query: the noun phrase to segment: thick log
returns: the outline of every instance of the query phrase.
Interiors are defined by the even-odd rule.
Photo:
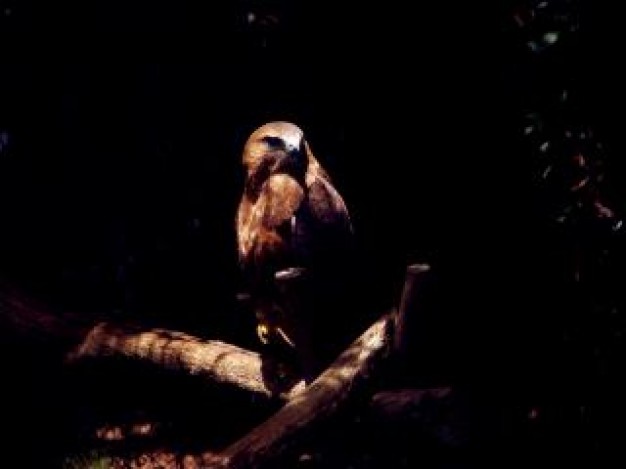
[[[101,322],[94,326],[89,315],[54,313],[4,284],[0,284],[0,322],[11,337],[17,333],[19,337],[40,342],[62,342],[67,350],[66,361],[69,365],[89,358],[108,357],[125,357],[129,359],[152,363],[170,369],[184,372],[202,377],[210,381],[235,386],[256,396],[277,397],[286,401],[300,393],[304,388],[304,382],[300,381],[278,397],[266,386],[262,372],[262,359],[258,353],[218,341],[205,341],[185,333],[162,329],[145,330],[133,325],[117,325]],[[341,363],[346,354],[354,354],[356,344],[361,343],[362,337],[332,366],[324,376],[337,374],[336,364]]]
[[[5,291],[0,296],[0,315],[3,323],[29,337],[62,339],[72,344],[79,343],[68,356],[67,361],[71,363],[90,358],[109,357],[122,357],[156,364],[165,368],[199,376],[207,380],[237,387],[255,396],[269,397],[274,395],[265,383],[261,369],[263,360],[257,353],[217,341],[204,341],[184,333],[159,329],[145,330],[131,326],[114,325],[102,322],[92,327],[83,316],[54,314],[35,304]],[[359,390],[378,361],[384,358],[391,344],[389,333],[391,317],[385,317],[372,326],[306,389],[303,382],[278,397],[289,402],[272,417],[219,454],[207,453],[195,459],[198,467],[260,467],[296,449],[299,441],[350,403],[360,401]],[[369,405],[361,409],[375,422],[388,423],[425,420],[424,428],[432,429],[448,438],[451,433],[447,415],[454,414],[448,389],[435,390],[409,390],[382,392],[374,395]]]
[[[257,353],[219,341],[203,340],[185,333],[162,329],[143,329],[135,325],[100,322],[94,325],[94,317],[88,314],[66,313],[62,314],[50,311],[44,306],[25,297],[22,293],[4,284],[0,284],[0,323],[3,339],[54,351],[60,363],[64,360],[68,364],[78,363],[90,358],[119,357],[150,363],[171,370],[198,376],[210,382],[233,386],[260,398],[278,397],[286,400],[304,388],[304,381],[298,381],[285,388],[279,396],[268,383],[262,372],[262,357]]]
[[[219,341],[204,341],[198,338],[184,333],[161,329],[144,330],[105,323],[100,323],[89,332],[83,341],[68,357],[68,362],[74,362],[91,357],[121,356],[131,359],[153,363],[170,370],[183,372],[203,378],[211,382],[234,386],[255,396],[267,398],[276,397],[273,390],[267,386],[262,373],[262,360],[258,353]],[[298,382],[279,396],[286,400],[304,388],[304,382]]]
[[[241,468],[257,468],[281,457],[290,449],[309,431],[341,410],[362,388],[363,381],[367,379],[376,363],[386,356],[390,343],[389,333],[391,317],[384,316],[372,325],[319,376],[313,383],[298,394],[292,397],[284,407],[241,439],[224,450],[217,458],[213,455],[206,462],[207,467],[236,469]]]

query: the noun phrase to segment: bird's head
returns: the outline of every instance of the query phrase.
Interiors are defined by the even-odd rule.
[[[242,159],[248,181],[256,187],[273,174],[285,173],[303,184],[307,169],[319,166],[312,153],[301,129],[292,123],[281,121],[267,123],[256,129],[249,137],[244,147]]]

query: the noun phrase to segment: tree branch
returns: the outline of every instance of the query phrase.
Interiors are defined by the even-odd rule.
[[[209,462],[207,467],[236,469],[260,467],[270,461],[279,458],[298,441],[300,437],[319,423],[327,419],[345,406],[353,396],[363,388],[359,385],[368,377],[374,365],[386,355],[390,345],[389,332],[391,318],[386,315],[373,324],[318,377],[311,385],[295,396],[279,411],[241,439],[230,446],[220,455]]]
[[[161,329],[144,330],[132,327],[100,323],[90,330],[80,345],[68,355],[68,362],[72,363],[92,357],[121,356],[135,360],[153,363],[169,370],[180,371],[203,378],[209,381],[236,387],[257,396],[268,398],[274,396],[274,391],[266,385],[262,372],[262,360],[258,353],[219,341],[204,341],[198,338],[184,333]],[[287,399],[304,388],[304,382],[299,382],[284,392],[281,397]]]

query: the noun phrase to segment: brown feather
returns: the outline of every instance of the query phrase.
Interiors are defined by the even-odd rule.
[[[315,157],[301,130],[289,122],[273,122],[264,125],[254,131],[244,146],[242,162],[246,172],[246,180],[236,219],[237,238],[240,263],[249,288],[253,308],[260,323],[280,336],[281,331],[289,337],[303,337],[301,331],[292,334],[295,323],[312,325],[311,318],[287,318],[274,287],[274,276],[277,271],[291,267],[305,267],[310,276],[320,309],[317,313],[321,322],[330,310],[321,298],[326,296],[335,298],[344,275],[352,239],[352,226],[346,205],[325,171]]]

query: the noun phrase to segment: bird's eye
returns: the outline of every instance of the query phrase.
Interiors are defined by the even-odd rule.
[[[282,147],[284,144],[283,140],[279,137],[265,136],[262,140],[270,146],[275,148],[278,147]]]

